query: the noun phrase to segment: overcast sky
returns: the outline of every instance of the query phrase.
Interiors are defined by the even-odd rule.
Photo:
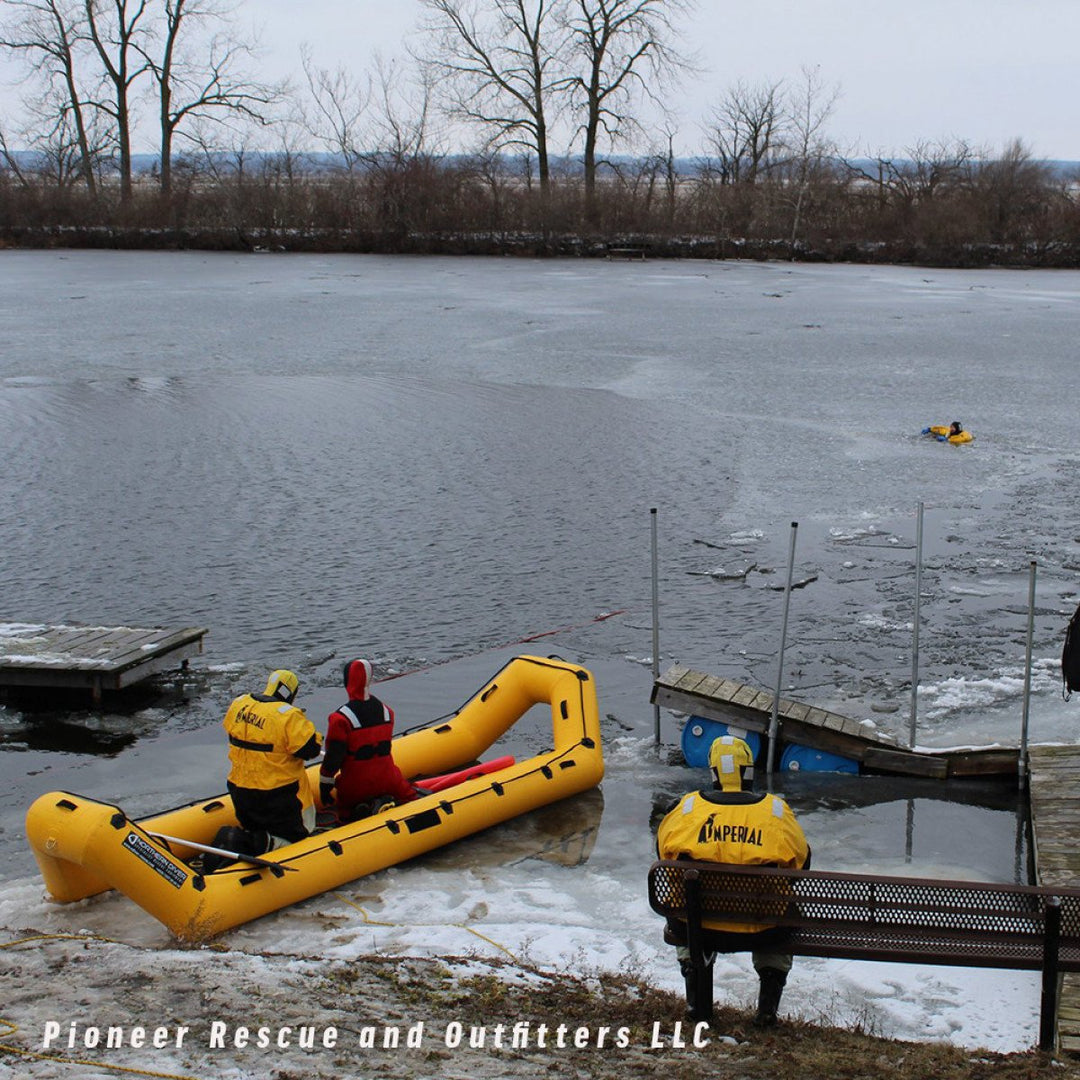
[[[697,14],[686,22],[686,44],[698,52],[704,71],[687,82],[680,99],[684,147],[701,150],[700,124],[709,110],[737,80],[751,85],[783,79],[797,82],[802,68],[818,66],[822,79],[842,91],[828,129],[845,153],[896,153],[918,142],[963,139],[976,146],[997,149],[1020,136],[1038,158],[1080,160],[1080,0],[699,0]],[[421,0],[243,0],[262,27],[267,64],[275,71],[298,70],[299,43],[308,42],[318,65],[326,67],[365,61],[374,48],[389,57],[400,53],[421,12]]]

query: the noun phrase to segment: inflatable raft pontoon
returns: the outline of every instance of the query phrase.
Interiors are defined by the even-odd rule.
[[[213,873],[202,874],[184,862],[199,849],[183,844],[208,845],[221,826],[237,824],[230,797],[222,795],[152,816],[130,821],[118,806],[60,791],[38,797],[27,812],[27,836],[52,899],[68,903],[116,888],[186,941],[201,941],[236,926],[597,785],[604,772],[595,684],[588,670],[556,659],[520,656],[510,661],[459,710],[431,726],[401,735],[393,743],[394,759],[407,777],[415,779],[459,769],[475,761],[535,705],[550,705],[553,749],[352,823],[320,832],[263,856],[269,865],[235,863]]]

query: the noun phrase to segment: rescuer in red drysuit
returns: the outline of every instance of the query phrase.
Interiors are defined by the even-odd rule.
[[[324,757],[320,770],[320,799],[323,807],[336,803],[338,820],[345,823],[371,812],[377,800],[389,798],[400,804],[417,799],[417,792],[405,778],[393,760],[391,749],[394,712],[369,691],[372,669],[368,660],[355,659],[345,665],[343,678],[350,700],[329,715]]]

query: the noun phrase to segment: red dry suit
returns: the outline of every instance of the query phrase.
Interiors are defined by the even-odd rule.
[[[350,821],[355,805],[388,795],[400,804],[414,800],[418,795],[393,761],[391,750],[394,712],[370,693],[371,667],[367,660],[353,660],[345,668],[345,683],[350,700],[329,715],[324,758],[320,768],[320,790],[325,804],[327,791],[336,778],[335,800],[339,820]]]

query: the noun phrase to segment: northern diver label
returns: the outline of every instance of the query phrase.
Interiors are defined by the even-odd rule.
[[[187,873],[167,859],[163,854],[141,837],[133,832],[129,832],[123,843],[126,848],[177,889],[181,887],[187,879]]]

